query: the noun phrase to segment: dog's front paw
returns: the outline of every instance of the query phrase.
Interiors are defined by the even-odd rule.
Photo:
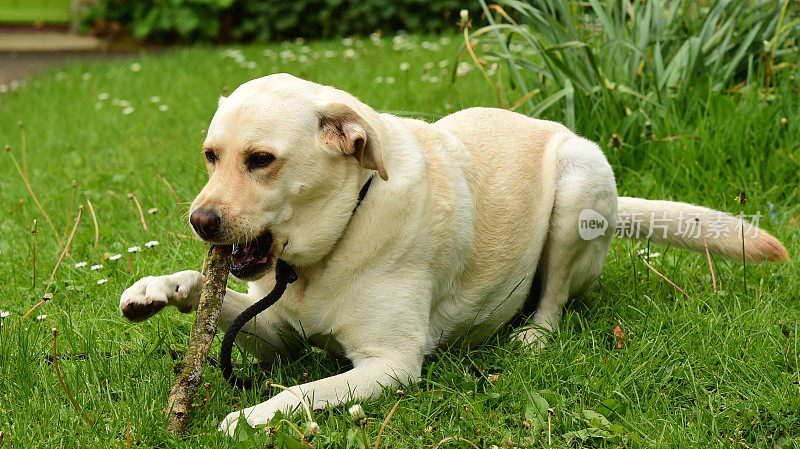
[[[172,304],[185,313],[190,312],[198,302],[203,281],[203,276],[197,271],[183,271],[172,275],[142,278],[122,293],[120,301],[120,310],[123,316],[133,321],[142,321],[152,316],[168,304]]]
[[[243,411],[237,411],[229,414],[223,419],[219,425],[218,430],[221,432],[226,433],[230,436],[234,438],[239,418],[242,412]]]
[[[263,413],[258,405],[249,408],[233,412],[227,415],[221,422],[218,428],[219,431],[226,433],[231,437],[235,436],[237,427],[240,417],[244,417],[250,426],[254,426],[268,423],[275,413]]]

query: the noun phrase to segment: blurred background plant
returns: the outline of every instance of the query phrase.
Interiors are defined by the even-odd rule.
[[[113,28],[109,24],[120,24],[134,39],[158,42],[232,41],[230,40],[263,42],[291,37],[318,38],[348,35],[366,35],[378,30],[389,32],[400,30],[419,32],[438,32],[455,28],[457,15],[464,3],[457,0],[401,0],[388,2],[381,0],[317,0],[269,1],[247,0],[101,0],[83,12],[81,21],[84,30],[100,33]],[[479,11],[479,4],[472,2],[472,11]]]
[[[511,107],[527,114],[563,122],[575,130],[577,120],[587,116],[604,117],[594,123],[581,121],[581,132],[591,138],[616,134],[618,144],[639,136],[652,137],[652,124],[642,133],[642,124],[668,114],[687,119],[695,113],[698,99],[704,99],[711,92],[743,93],[746,89],[761,89],[760,94],[769,99],[774,73],[797,65],[800,3],[788,0],[721,0],[717,1],[669,0],[574,1],[562,0],[502,0],[490,5],[480,0],[485,25],[474,30],[466,40],[459,59],[470,58],[488,75],[501,107]],[[616,130],[599,130],[608,120],[617,121]]]

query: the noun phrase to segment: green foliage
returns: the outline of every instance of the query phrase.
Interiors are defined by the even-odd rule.
[[[689,89],[718,91],[755,78],[755,72],[764,72],[766,59],[771,69],[774,61],[798,61],[796,46],[800,37],[800,4],[786,0],[716,0],[709,3],[686,0],[610,1],[590,0],[586,2],[559,0],[500,0],[501,7],[490,11],[484,0],[480,0],[489,23],[473,33],[488,62],[506,63],[510,83],[521,90],[521,94],[534,93],[522,108],[527,114],[561,120],[574,130],[581,110],[626,121],[631,114],[638,114],[642,122],[654,114],[664,115],[666,111],[691,111]]]
[[[164,41],[177,39],[182,41],[213,40],[219,37],[222,12],[232,6],[234,0],[154,0],[138,1],[116,0],[102,0],[86,10],[82,21],[85,27],[90,27],[98,21],[123,23],[135,39],[146,39],[156,41]]]
[[[212,41],[237,39],[236,40],[265,42],[272,39],[295,37],[319,37],[365,35],[377,30],[388,31],[405,30],[419,32],[435,32],[454,27],[463,2],[456,0],[404,0],[387,2],[382,0],[298,0],[294,1],[222,0],[147,0],[137,1],[115,0],[102,0],[87,10],[83,22],[86,29],[98,22],[120,22],[137,39],[155,41],[175,41],[192,42],[197,40]]]
[[[454,27],[460,9],[464,7],[462,2],[455,0],[404,0],[387,2],[382,0],[307,0],[287,2],[237,0],[237,25],[233,33],[236,38],[246,40],[266,41],[271,39],[297,36],[308,37],[321,37],[351,35],[365,35],[378,30],[388,31],[405,30],[419,32],[434,32]]]

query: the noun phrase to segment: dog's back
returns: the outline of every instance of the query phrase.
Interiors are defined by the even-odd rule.
[[[433,322],[438,314],[454,321],[465,318],[466,323],[451,323],[441,327],[453,330],[461,325],[479,327],[484,322],[496,324],[509,321],[522,308],[549,230],[550,214],[553,205],[557,172],[557,151],[562,142],[574,136],[566,127],[557,123],[534,119],[501,109],[472,108],[449,115],[432,125],[436,128],[455,136],[467,151],[468,157],[458,158],[471,192],[473,209],[471,253],[458,280],[458,313],[449,310],[433,311]],[[442,151],[460,151],[458,147],[445,147]],[[477,340],[487,332],[473,331]],[[443,307],[453,306],[453,302],[444,300]]]

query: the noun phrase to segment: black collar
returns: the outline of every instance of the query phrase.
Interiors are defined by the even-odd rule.
[[[353,210],[352,215],[356,215],[355,214],[358,208],[361,204],[365,197],[368,192],[370,186],[374,176],[373,174],[360,189],[356,205]]]

